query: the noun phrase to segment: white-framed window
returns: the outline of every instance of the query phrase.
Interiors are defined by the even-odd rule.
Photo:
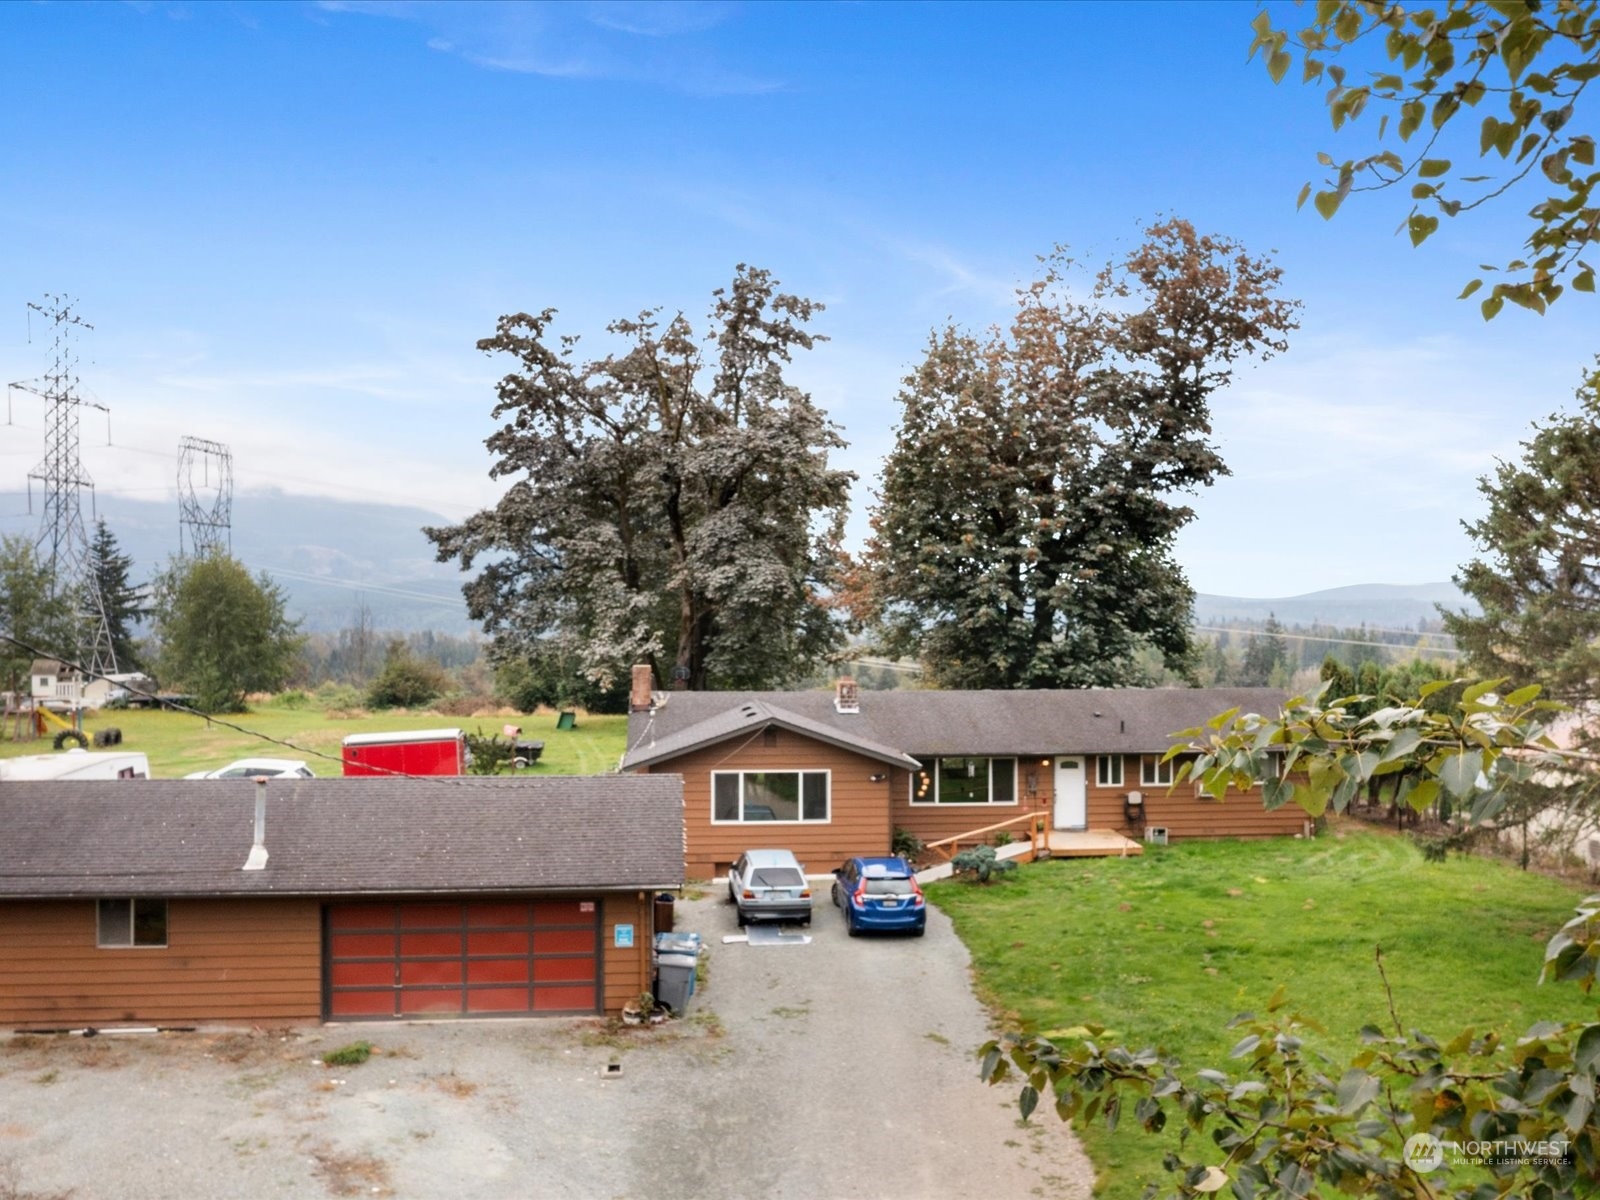
[[[713,824],[736,823],[826,823],[830,820],[830,800],[831,780],[829,771],[744,771],[746,772],[712,772],[712,820]]]
[[[1124,780],[1123,756],[1119,755],[1099,755],[1096,760],[1097,784],[1102,787],[1122,787]]]
[[[97,904],[97,947],[120,948],[137,947],[160,948],[168,945],[168,917],[166,900],[147,898],[100,899]]]
[[[1173,783],[1175,760],[1164,760],[1159,756],[1144,756],[1141,760],[1141,784],[1145,786],[1169,786]]]
[[[912,780],[911,803],[925,805],[1013,805],[1017,803],[1016,774],[1016,759],[957,756],[922,760],[922,767]]]

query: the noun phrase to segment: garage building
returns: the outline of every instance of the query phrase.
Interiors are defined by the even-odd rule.
[[[124,1024],[175,1025],[613,1013],[649,986],[653,894],[684,879],[682,785],[675,776],[629,777],[174,780],[12,784],[0,790],[0,1026],[54,1028]]]

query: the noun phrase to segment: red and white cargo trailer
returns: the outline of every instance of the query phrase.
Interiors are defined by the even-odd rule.
[[[465,773],[468,756],[464,732],[459,728],[349,735],[342,742],[343,775],[348,776],[376,776],[397,774],[418,776],[437,775],[459,776]]]

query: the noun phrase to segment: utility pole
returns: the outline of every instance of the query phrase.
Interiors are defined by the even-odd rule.
[[[231,519],[232,463],[230,448],[220,443],[185,435],[180,441],[177,479],[179,503],[179,555],[184,556],[184,532],[188,531],[188,555],[197,558],[218,552],[231,553]]]
[[[40,481],[45,499],[38,545],[41,559],[49,563],[55,594],[70,596],[79,615],[78,660],[97,673],[115,673],[117,668],[104,601],[88,560],[88,540],[84,525],[81,500],[83,491],[93,492],[93,483],[80,459],[80,409],[88,406],[110,414],[105,405],[85,400],[78,395],[77,356],[71,344],[74,327],[93,331],[93,327],[73,312],[73,300],[62,295],[47,295],[42,304],[30,302],[26,307],[48,320],[52,336],[51,367],[39,380],[14,383],[9,386],[38,395],[46,401],[45,457],[27,478]]]

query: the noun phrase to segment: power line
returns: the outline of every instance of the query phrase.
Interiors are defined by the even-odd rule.
[[[1416,647],[1385,642],[1310,635],[1301,635],[1279,631],[1264,635],[1295,641],[1362,646],[1393,650],[1458,656],[1465,652],[1453,647],[1435,646]],[[1255,636],[1263,631],[1243,630],[1237,628],[1194,625],[1194,629],[1205,632],[1236,634]]]

